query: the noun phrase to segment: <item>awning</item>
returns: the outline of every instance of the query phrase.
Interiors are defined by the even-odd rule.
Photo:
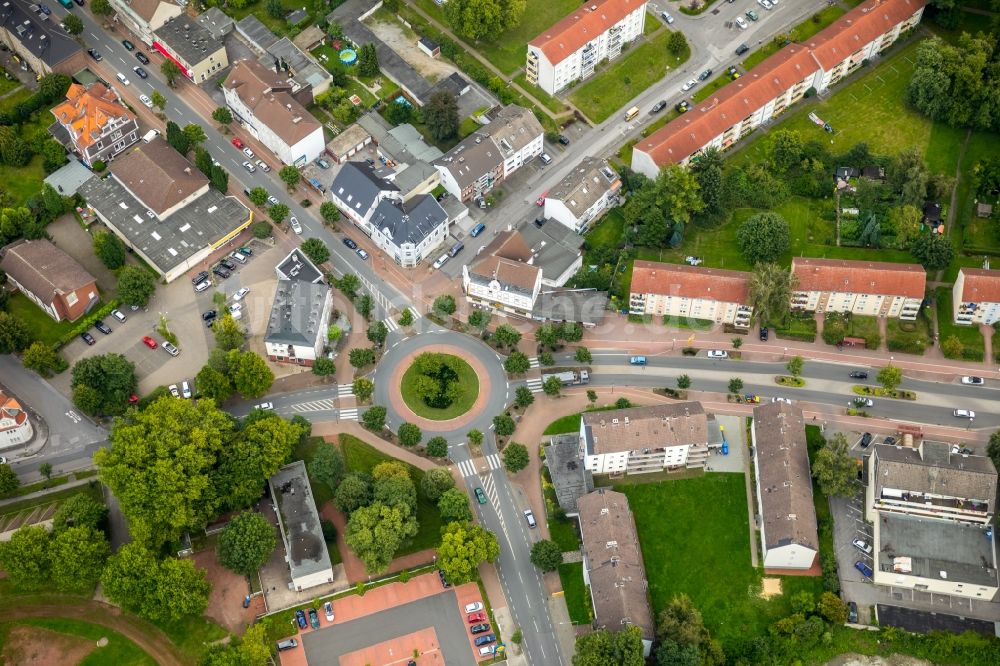
[[[189,79],[193,80],[193,75],[191,71],[178,60],[168,52],[168,50],[157,41],[154,40],[152,47],[179,67],[182,73]]]

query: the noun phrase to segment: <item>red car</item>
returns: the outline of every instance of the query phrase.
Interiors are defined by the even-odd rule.
[[[487,621],[486,615],[482,612],[476,612],[468,615],[468,624],[474,624]]]
[[[536,201],[536,205],[540,207],[544,206],[546,197],[548,192],[546,190]]]
[[[158,346],[157,342],[149,336],[145,336],[142,338],[142,342],[151,349],[156,349]]]
[[[232,145],[239,149],[243,149],[244,145],[242,141],[237,137],[232,138]]]

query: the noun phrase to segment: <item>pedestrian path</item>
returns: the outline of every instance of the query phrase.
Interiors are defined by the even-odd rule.
[[[339,420],[343,421],[348,420],[359,421],[359,412],[358,408],[349,408],[340,410],[339,415]]]
[[[530,368],[535,369],[540,367],[540,363],[537,356],[533,356],[529,358],[529,364]]]
[[[459,470],[462,476],[466,478],[476,476],[478,472],[474,462],[470,460],[463,460],[458,462]]]
[[[471,477],[480,475],[477,466],[473,460],[464,460],[458,462],[459,471],[463,477]],[[503,465],[499,454],[490,454],[485,457],[490,472],[486,472],[481,475],[484,477],[490,476],[491,471],[502,469]]]
[[[335,400],[331,398],[326,399],[316,400],[292,405],[292,409],[297,412],[308,412],[331,411],[336,411]]]
[[[387,317],[383,322],[386,326],[389,332],[397,331],[400,327],[393,317]]]
[[[530,390],[534,393],[539,393],[543,391],[543,381],[539,378],[531,378],[526,380],[527,385]]]
[[[338,398],[350,397],[354,395],[353,388],[353,384],[340,384],[337,388],[337,394]]]

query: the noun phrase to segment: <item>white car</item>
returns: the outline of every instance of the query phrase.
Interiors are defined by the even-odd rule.
[[[962,418],[975,419],[975,412],[971,410],[955,409],[952,414],[956,417]]]
[[[272,206],[278,204],[279,200],[275,197],[272,195],[268,195],[267,199],[267,203]]]
[[[242,316],[242,306],[238,303],[234,303],[228,307],[228,311],[234,320],[240,320]]]
[[[266,173],[271,171],[269,170],[271,170],[269,166],[261,160],[256,160],[256,164],[262,171]]]
[[[242,152],[248,157],[248,158],[253,159],[255,156],[254,152],[248,147],[244,147]]]
[[[253,173],[257,170],[256,169],[250,162],[246,161],[245,160],[242,164],[242,165],[249,173]]]
[[[854,399],[855,406],[864,407],[874,407],[873,399],[859,396]]]
[[[707,353],[708,358],[719,359],[728,359],[728,352],[724,350],[709,350]]]
[[[464,610],[466,614],[481,611],[485,608],[482,602],[474,602],[465,605]]]
[[[192,392],[189,384],[186,380],[182,382],[181,389],[182,396],[186,399],[190,399],[192,396]]]
[[[749,23],[741,16],[736,18],[735,22],[739,29],[745,30],[749,27]]]
[[[781,403],[792,404],[792,400],[784,397],[772,397],[771,402],[774,403],[776,402]]]
[[[153,104],[150,98],[144,94],[139,96],[140,102],[148,108],[153,108]]]
[[[125,77],[125,75],[119,72],[120,73],[116,73],[116,77],[122,84],[126,86],[130,85],[130,84],[129,80]]]
[[[699,257],[690,256],[685,257],[685,262],[692,266],[697,266],[703,263],[703,259]]]
[[[296,234],[301,235],[303,232],[302,228],[299,222],[295,216],[291,216],[289,221],[292,229]]]
[[[334,622],[334,613],[331,601],[324,602],[323,608],[325,613],[326,620],[329,622]]]
[[[0,456],[0,464],[6,464],[8,463],[8,459],[6,457],[2,456]]]
[[[972,376],[964,376],[960,379],[962,384],[982,386],[984,384],[984,380],[982,377]]]
[[[685,92],[690,90],[697,85],[697,80],[691,79],[686,83],[682,86],[681,90]]]
[[[433,269],[439,269],[449,260],[449,255],[446,253],[437,259],[433,264]]]
[[[179,387],[175,384],[173,384],[168,387],[170,392],[173,397],[180,397]]]
[[[861,539],[854,539],[851,544],[866,554],[870,555],[872,552],[872,546],[863,540]]]
[[[250,294],[250,289],[246,287],[243,287],[236,292],[233,297],[233,301],[241,301],[249,292]]]
[[[763,9],[768,10],[772,9],[774,5],[772,4],[771,0],[757,0],[758,3]]]
[[[255,406],[255,409],[266,410],[264,411],[269,411],[274,409],[273,403],[268,401],[267,402],[263,402]]]
[[[668,24],[672,24],[674,21],[674,19],[668,12],[664,11],[660,13],[663,20]]]

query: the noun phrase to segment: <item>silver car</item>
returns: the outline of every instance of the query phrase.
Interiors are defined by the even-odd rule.
[[[291,216],[289,222],[290,220],[290,225],[293,230],[296,234],[301,235],[303,232],[302,228],[300,224],[295,216]]]

